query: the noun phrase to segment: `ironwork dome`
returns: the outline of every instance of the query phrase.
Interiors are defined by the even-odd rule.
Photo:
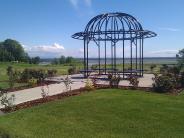
[[[83,69],[84,76],[88,77],[90,73],[94,71],[98,71],[98,73],[102,75],[110,73],[118,73],[123,75],[123,79],[124,77],[130,74],[134,74],[139,76],[143,76],[143,51],[143,47],[144,39],[147,38],[155,37],[157,33],[151,32],[153,31],[144,30],[142,26],[137,19],[130,15],[125,13],[115,12],[117,13],[108,13],[99,15],[91,19],[86,26],[84,32],[79,32],[72,35],[72,38],[82,40],[84,41],[84,71]],[[89,47],[91,42],[97,46],[98,52],[98,66],[95,70],[90,68],[89,63]],[[122,68],[117,68],[117,59],[122,61]],[[117,47],[119,52],[120,46],[122,49],[121,56],[117,56]],[[108,57],[107,52],[109,46],[111,51],[110,57]],[[107,60],[111,60],[111,68],[107,64]],[[129,55],[127,55],[127,51],[124,50],[129,48]],[[125,64],[129,64],[129,68],[125,67]],[[103,50],[104,55],[102,55],[102,48]],[[130,62],[126,63],[128,59]]]

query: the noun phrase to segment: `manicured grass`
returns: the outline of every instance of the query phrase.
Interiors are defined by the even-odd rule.
[[[83,94],[79,96],[70,97],[63,100],[52,102],[31,108],[22,110],[0,117],[0,133],[9,135],[11,137],[16,136],[19,138],[61,138],[112,138],[130,138],[134,137],[139,138],[167,138],[171,137],[175,138],[184,137],[184,95],[174,96],[150,93],[141,91],[123,90],[109,89],[107,90],[98,90],[94,92]]]

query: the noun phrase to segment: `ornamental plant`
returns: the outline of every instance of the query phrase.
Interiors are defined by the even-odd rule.
[[[38,80],[33,78],[32,78],[28,80],[28,85],[32,87],[35,87],[37,84]]]
[[[12,66],[9,66],[7,69],[7,73],[8,77],[9,81],[8,79],[9,85],[10,86],[8,87],[13,88],[18,77],[18,75],[19,75],[17,71],[14,71]]]
[[[3,105],[5,109],[6,110],[10,111],[13,110],[14,106],[15,96],[14,94],[10,95],[7,94],[7,92],[1,89],[0,92],[0,101],[1,105]]]
[[[154,80],[153,87],[154,91],[162,93],[171,92],[175,87],[176,82],[175,78],[172,77],[167,75],[159,75],[155,74],[155,77],[152,79]]]
[[[92,81],[90,81],[92,80],[88,78],[85,83],[85,89],[88,91],[94,90],[95,88]]]
[[[66,90],[65,89],[66,92],[71,91],[71,84],[73,83],[72,80],[67,76],[69,75],[67,75],[63,82],[64,82],[64,83]]]
[[[121,80],[121,78],[119,74],[113,74],[109,73],[108,76],[109,84],[111,88],[118,88],[120,80]]]
[[[138,76],[134,75],[130,75],[128,78],[130,86],[131,84],[132,86],[132,88],[135,89],[137,88],[139,83]]]
[[[46,84],[42,86],[41,89],[42,92],[41,93],[42,98],[44,98],[44,99],[48,97],[49,93],[49,85]]]

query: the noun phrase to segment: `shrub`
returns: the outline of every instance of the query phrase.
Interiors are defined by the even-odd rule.
[[[94,87],[95,88],[96,88],[98,80],[98,76],[100,75],[96,74],[95,75],[91,77],[91,81]]]
[[[33,78],[38,80],[38,83],[43,82],[43,81],[48,75],[46,70],[40,69],[24,69],[24,70],[21,74],[21,78],[20,76],[21,81],[26,82],[30,81],[29,80]]]
[[[152,73],[155,67],[156,69],[156,64],[151,64],[150,69]]]
[[[119,84],[119,83],[121,79],[120,75],[116,74],[108,74],[109,84],[111,88],[118,88]]]
[[[160,73],[163,74],[167,74],[168,72],[168,67],[169,69],[168,65],[165,64],[164,63],[160,69]]]
[[[85,83],[85,89],[88,91],[94,90],[95,89],[91,80],[91,79],[88,78]]]
[[[64,84],[66,88],[66,92],[68,92],[70,90],[71,92],[71,88],[72,80],[67,76],[64,80]]]
[[[153,85],[153,89],[157,92],[165,93],[166,92],[171,92],[175,87],[175,85],[176,83],[174,78],[166,75],[156,75],[155,73],[155,78],[153,78],[154,82]]]
[[[0,101],[1,105],[3,105],[5,109],[9,111],[13,110],[14,107],[15,95],[13,94],[9,96],[8,96],[6,91],[3,91],[1,88],[0,93]]]
[[[169,73],[171,73],[175,75],[176,78],[180,73],[180,68],[178,66],[174,66],[169,68]]]
[[[47,85],[43,85],[41,88],[41,92],[42,90],[41,95],[43,99],[44,97],[44,99],[48,97],[49,93],[49,86]]]
[[[57,71],[58,70],[52,69],[48,70],[47,71],[48,77],[54,77],[56,75]]]
[[[7,74],[9,78],[8,77],[9,81],[8,80],[10,88],[13,88],[15,83],[18,78],[19,73],[16,71],[14,71],[12,66],[9,66],[7,69]]]
[[[91,68],[93,70],[95,70],[99,67],[96,65],[92,65]]]
[[[77,72],[77,70],[76,66],[72,66],[72,67],[68,69],[68,74],[70,75],[78,73]]]
[[[135,89],[138,87],[139,81],[137,76],[135,75],[131,75],[128,77],[129,83],[129,84],[133,86],[134,90]]]
[[[28,85],[34,87],[37,85],[38,81],[37,79],[32,78],[28,80]]]
[[[184,72],[181,72],[180,79],[180,83],[182,88],[184,88]]]

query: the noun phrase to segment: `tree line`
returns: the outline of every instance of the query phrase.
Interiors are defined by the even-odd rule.
[[[34,64],[38,64],[40,61],[40,57],[36,56],[38,57],[31,57],[25,52],[23,47],[18,41],[10,39],[6,39],[5,41],[1,42],[0,43],[0,61],[3,62],[13,62],[11,61],[18,62],[24,62]]]
[[[1,42],[0,43],[0,62],[23,62],[31,64],[36,64],[40,63],[41,60],[39,56],[34,57],[30,57],[27,52],[26,53],[23,47],[18,41],[11,39],[6,39],[5,41]],[[74,58],[69,56],[69,57],[62,56],[59,58],[55,58],[52,60],[52,64],[68,64],[79,63],[80,61]]]
[[[66,57],[62,55],[60,58],[55,58],[52,60],[52,64],[57,64],[55,65],[60,64],[70,64],[81,63],[81,61],[77,59],[70,56]]]

